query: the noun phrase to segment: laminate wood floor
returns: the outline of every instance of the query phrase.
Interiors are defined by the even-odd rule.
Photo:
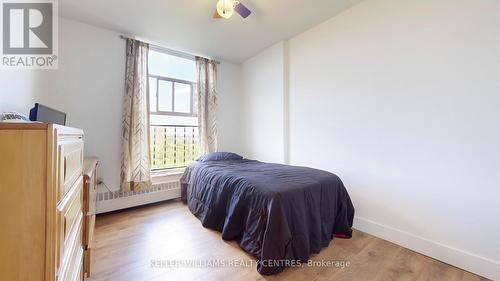
[[[312,257],[312,261],[334,261],[328,266],[305,266],[301,268],[289,268],[275,276],[262,276],[257,273],[252,257],[239,248],[236,242],[222,241],[220,233],[202,227],[200,221],[191,214],[186,206],[177,201],[170,201],[98,216],[95,229],[92,271],[92,276],[87,280],[146,281],[150,280],[159,281],[167,280],[180,281],[188,280],[201,281],[249,281],[253,280],[270,281],[323,281],[346,280],[487,280],[478,276],[422,255],[407,249],[359,231],[354,231],[353,238],[348,240],[338,239],[333,240],[328,247]],[[217,261],[240,266],[230,266],[208,267]],[[175,266],[175,264],[191,264],[198,261],[198,267]]]

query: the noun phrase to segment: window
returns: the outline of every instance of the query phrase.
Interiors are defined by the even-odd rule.
[[[184,167],[197,158],[198,154],[198,130],[195,93],[196,85],[196,64],[193,58],[177,56],[152,47],[149,52],[148,70],[149,74],[149,90],[151,131],[151,164],[152,170],[157,171]]]

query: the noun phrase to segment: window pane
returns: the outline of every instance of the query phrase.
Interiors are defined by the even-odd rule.
[[[174,110],[175,112],[184,113],[190,113],[191,111],[191,86],[187,84],[177,83],[174,84],[175,89],[174,94],[175,94],[174,103],[175,101]]]
[[[155,51],[151,50],[149,52],[149,62],[148,60],[149,74],[154,75],[172,78],[194,82],[196,74],[196,64],[194,60],[178,57]]]
[[[151,135],[151,165],[153,170],[174,168],[187,166],[199,156],[198,145],[198,126],[167,126],[169,127],[152,125],[150,131]]]
[[[158,85],[159,89],[159,99],[158,103],[159,111],[172,111],[172,95],[173,83],[168,81],[160,80]]]
[[[150,107],[150,111],[152,112],[156,112],[156,103],[157,83],[157,79],[149,77],[149,93]]]

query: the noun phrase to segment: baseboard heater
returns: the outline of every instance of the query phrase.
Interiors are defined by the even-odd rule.
[[[118,191],[110,192],[101,192],[97,194],[97,213],[99,214],[142,205],[154,203],[167,200],[175,199],[181,197],[180,185],[179,181],[174,181],[160,184],[154,184],[151,189],[142,191],[136,191],[122,192]]]

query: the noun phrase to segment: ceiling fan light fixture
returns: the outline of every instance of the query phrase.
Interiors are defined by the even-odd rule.
[[[234,13],[234,1],[232,0],[219,0],[217,4],[217,13],[222,17],[226,19],[229,19]]]

